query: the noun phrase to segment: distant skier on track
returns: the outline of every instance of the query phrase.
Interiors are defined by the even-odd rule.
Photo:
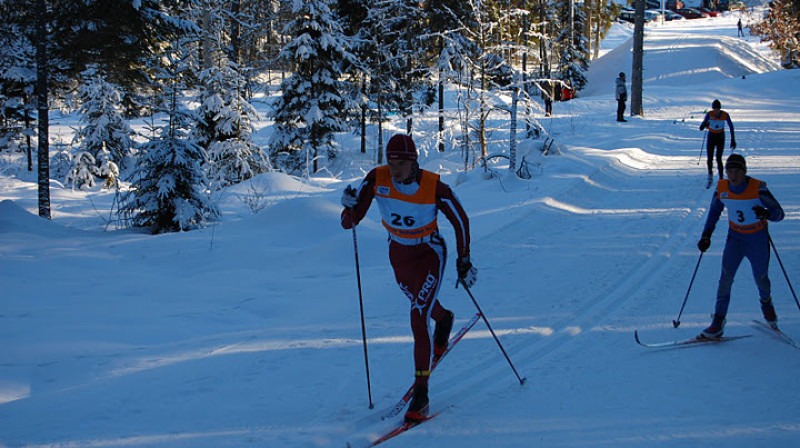
[[[729,230],[723,254],[721,273],[712,323],[702,331],[698,338],[718,338],[722,336],[731,295],[731,288],[736,273],[744,257],[750,261],[755,282],[759,292],[762,313],[767,323],[773,326],[777,325],[777,317],[771,298],[771,285],[768,274],[770,251],[767,221],[780,222],[784,217],[784,211],[764,182],[746,175],[746,161],[740,154],[733,154],[726,160],[725,169],[728,178],[719,181],[711,203],[703,234],[697,245],[700,251],[704,252],[710,247],[712,234],[724,208],[728,209]]]
[[[342,228],[349,229],[358,224],[366,214],[373,199],[377,200],[383,224],[389,234],[389,256],[398,285],[411,302],[410,322],[414,340],[415,381],[413,395],[404,419],[408,422],[424,421],[428,411],[428,381],[431,369],[431,344],[434,358],[445,353],[454,318],[453,313],[438,302],[437,297],[446,263],[446,249],[444,240],[438,233],[437,212],[441,210],[455,229],[458,258],[456,264],[459,278],[471,287],[476,281],[477,271],[470,262],[470,238],[468,217],[451,188],[440,180],[439,175],[419,168],[417,151],[411,136],[398,133],[389,140],[386,150],[387,164],[371,170],[356,189],[349,186],[344,190],[341,202],[345,207],[341,215]],[[429,326],[430,317],[436,322],[432,342]]]
[[[708,128],[707,151],[708,180],[706,188],[710,187],[713,181],[713,162],[716,157],[719,179],[723,179],[723,167],[722,158],[725,142],[724,128],[727,123],[731,136],[731,142],[730,147],[732,150],[736,148],[736,143],[734,131],[734,127],[729,114],[725,111],[721,109],[721,102],[716,98],[712,103],[712,110],[707,113],[699,128],[701,131]]]

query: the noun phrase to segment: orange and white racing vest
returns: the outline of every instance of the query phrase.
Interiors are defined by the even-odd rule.
[[[708,124],[709,132],[714,133],[720,133],[724,131],[725,124],[729,117],[727,112],[720,110],[718,114],[713,111],[709,112],[709,120]]]
[[[428,171],[423,170],[418,190],[413,195],[407,195],[400,192],[395,188],[388,166],[376,167],[375,197],[378,203],[382,219],[382,223],[394,240],[407,244],[416,244],[417,240],[431,236],[438,231],[437,220],[436,191],[439,175]]]
[[[754,233],[765,228],[767,225],[765,220],[759,220],[752,209],[755,206],[761,206],[762,204],[759,198],[759,191],[762,181],[753,178],[749,178],[748,185],[742,193],[738,194],[733,193],[730,188],[728,179],[720,180],[717,187],[719,198],[724,204],[728,211],[728,215],[729,225],[732,230],[742,233]]]

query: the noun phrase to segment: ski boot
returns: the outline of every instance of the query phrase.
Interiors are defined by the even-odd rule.
[[[768,325],[777,330],[777,317],[772,301],[771,297],[764,299],[760,299],[762,313]]]
[[[434,342],[433,357],[434,363],[438,361],[448,348],[448,342],[454,319],[454,314],[447,309],[445,317],[436,322],[434,333]]]
[[[723,333],[724,327],[726,320],[724,315],[714,314],[713,316],[712,323],[697,336],[697,339],[717,339],[722,337]]]
[[[428,387],[421,385],[415,385],[410,405],[408,410],[405,414],[404,419],[406,423],[418,423],[425,420],[428,414],[429,410]]]

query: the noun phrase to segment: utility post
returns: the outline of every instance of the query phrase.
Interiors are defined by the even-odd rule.
[[[643,116],[642,96],[643,88],[643,54],[644,24],[645,0],[635,0],[635,17],[633,46],[632,65],[631,92],[631,116]]]

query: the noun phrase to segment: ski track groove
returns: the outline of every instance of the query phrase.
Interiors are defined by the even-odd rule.
[[[550,326],[553,330],[553,334],[534,341],[523,337],[520,341],[509,344],[509,340],[505,340],[504,347],[521,377],[534,375],[537,367],[548,363],[549,358],[562,351],[572,349],[593,328],[629,302],[636,293],[647,289],[649,285],[661,279],[661,273],[672,268],[679,257],[666,257],[662,255],[676,252],[686,245],[685,235],[699,233],[710,191],[691,182],[685,182],[686,193],[696,190],[688,207],[691,211],[675,225],[668,229],[669,236],[665,238],[646,260],[613,284],[589,298],[585,298],[576,310]],[[486,347],[487,359],[472,366],[467,373],[450,374],[443,387],[436,383],[436,400],[449,403],[465,401],[461,398],[479,386],[484,391],[494,378],[505,378],[494,387],[503,389],[512,384],[513,373],[495,343],[491,340],[492,347]],[[600,177],[610,174],[625,179],[625,189],[619,194],[628,196],[649,178],[645,176],[631,175],[612,166],[600,166],[589,175],[590,180],[595,181]],[[588,196],[586,190],[596,188],[579,178],[572,187],[553,199],[571,203],[576,197],[585,200]],[[519,225],[528,226],[532,215],[540,214],[546,205],[536,205],[495,233],[513,235],[517,233],[501,231]],[[577,335],[571,334],[570,329],[577,327],[583,330]],[[481,329],[478,324],[473,331],[485,330],[485,323]],[[492,314],[490,310],[488,318],[492,322]],[[480,242],[474,246],[480,247]]]

